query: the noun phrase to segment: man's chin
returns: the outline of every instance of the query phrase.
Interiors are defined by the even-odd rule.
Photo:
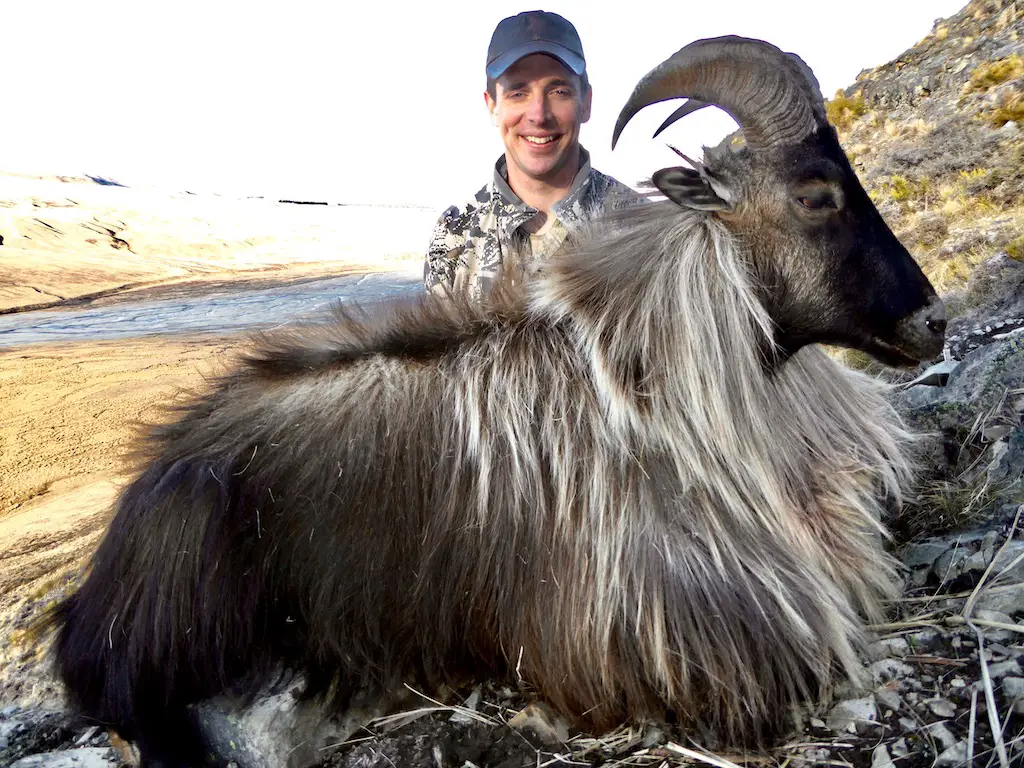
[[[544,158],[542,163],[536,158],[521,158],[517,164],[522,172],[530,178],[539,181],[550,182],[556,180],[563,170],[565,163],[565,153],[559,153],[549,158]]]

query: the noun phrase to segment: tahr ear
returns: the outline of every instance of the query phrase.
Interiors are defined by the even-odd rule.
[[[732,211],[734,207],[732,194],[726,185],[709,173],[706,169],[702,172],[694,169],[682,167],[670,167],[655,172],[652,179],[656,187],[671,200],[682,207],[705,211]]]

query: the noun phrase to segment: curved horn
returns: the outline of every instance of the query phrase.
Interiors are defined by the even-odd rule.
[[[823,100],[818,83],[810,69],[800,58],[763,41],[732,36],[698,40],[686,46],[645,76],[638,84],[619,116],[613,135],[613,148],[627,122],[646,105],[681,97],[718,106],[732,116],[743,130],[747,145],[756,150],[796,143],[827,122]],[[698,108],[686,109],[685,105],[659,127],[659,132],[676,120]]]
[[[711,104],[694,99],[690,99],[677,109],[667,118],[662,123],[651,138],[655,138],[671,125],[683,117],[706,107],[711,106]]]

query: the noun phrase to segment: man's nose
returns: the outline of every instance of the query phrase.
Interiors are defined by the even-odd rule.
[[[530,120],[535,123],[542,124],[546,122],[550,116],[550,106],[546,95],[539,95],[532,99],[529,105],[527,115]]]

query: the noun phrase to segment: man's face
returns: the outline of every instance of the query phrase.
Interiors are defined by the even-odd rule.
[[[580,93],[581,79],[555,58],[542,54],[532,54],[517,61],[497,80],[495,98],[485,93],[488,108],[494,116],[505,147],[509,165],[514,164],[524,175],[535,180],[563,184],[572,179],[578,168],[569,166],[576,161],[580,126],[590,118],[591,92]]]

